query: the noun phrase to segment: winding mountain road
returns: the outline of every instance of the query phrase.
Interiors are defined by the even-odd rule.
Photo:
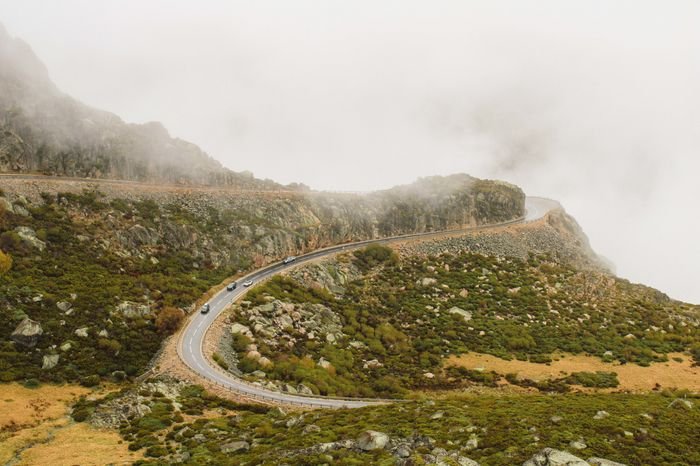
[[[198,311],[190,318],[186,327],[181,333],[177,348],[178,354],[183,362],[199,375],[220,386],[247,397],[271,403],[323,408],[353,408],[388,402],[389,400],[323,397],[298,395],[274,391],[238,378],[234,375],[224,371],[206,358],[203,349],[206,332],[225,308],[243,296],[248,289],[241,284],[249,279],[255,284],[282,271],[319,258],[362,247],[371,244],[383,244],[409,239],[426,238],[452,233],[465,232],[529,222],[538,220],[551,210],[561,207],[557,202],[547,199],[535,197],[526,197],[526,216],[512,221],[463,229],[459,229],[436,232],[420,233],[344,244],[322,249],[298,257],[295,261],[288,264],[278,263],[260,269],[238,280],[238,287],[232,291],[222,290],[209,300],[210,310],[206,315]]]

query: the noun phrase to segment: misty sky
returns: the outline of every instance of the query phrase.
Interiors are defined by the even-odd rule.
[[[162,121],[173,135],[194,142],[230,168],[287,183],[298,180],[320,190],[370,190],[412,181],[419,176],[465,172],[483,178],[501,178],[521,185],[527,193],[556,198],[577,218],[598,251],[613,261],[620,276],[655,286],[673,297],[700,304],[700,182],[700,2],[694,1],[351,1],[74,1],[0,0],[0,20],[11,34],[26,39],[46,65],[59,88],[90,105],[115,112],[129,122]]]

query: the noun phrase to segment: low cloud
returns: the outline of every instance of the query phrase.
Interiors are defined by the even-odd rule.
[[[0,0],[0,16],[10,32],[27,40],[46,63],[58,86],[86,103],[112,111],[131,121],[162,120],[172,134],[195,142],[234,170],[245,170],[283,182],[300,181],[319,189],[362,190],[382,188],[426,175],[466,172],[478,177],[501,178],[520,184],[529,193],[558,198],[581,223],[596,249],[616,263],[620,275],[655,286],[675,297],[699,303],[700,219],[697,215],[700,127],[700,32],[696,24],[700,11],[698,2],[593,1],[405,2],[201,2],[131,1],[109,2],[67,1],[57,4],[28,0],[21,3]]]

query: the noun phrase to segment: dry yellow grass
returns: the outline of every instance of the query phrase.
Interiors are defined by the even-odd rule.
[[[469,353],[459,356],[452,356],[447,361],[447,365],[462,366],[470,369],[481,368],[495,371],[501,374],[516,373],[522,377],[538,380],[556,378],[574,372],[612,371],[617,373],[620,384],[619,389],[638,391],[647,391],[653,389],[657,384],[665,388],[680,388],[689,389],[696,392],[700,391],[700,367],[693,367],[689,357],[682,354],[670,354],[668,363],[655,363],[648,367],[643,367],[633,364],[625,365],[606,363],[595,357],[579,355],[560,355],[558,359],[548,365],[515,360],[507,361],[491,355],[475,353]],[[682,362],[674,361],[674,357],[682,357]]]
[[[60,386],[44,385],[36,389],[28,389],[18,384],[0,384],[0,430],[5,430],[13,424],[23,426],[36,424],[41,421],[48,419],[55,419],[66,414],[70,402],[80,396],[89,393],[89,389],[80,386],[70,385]]]
[[[139,453],[128,451],[128,443],[121,443],[121,436],[115,431],[97,430],[84,423],[73,423],[65,427],[54,431],[53,438],[49,442],[37,445],[25,451],[21,456],[21,460],[17,465],[34,465],[43,464],[55,466],[86,465],[129,464],[143,457]]]
[[[0,389],[0,464],[36,465],[40,464],[61,465],[81,465],[126,464],[141,458],[140,454],[129,451],[117,432],[100,430],[95,429],[86,424],[74,423],[69,416],[70,405],[79,396],[91,393],[89,389],[80,386],[70,385],[59,386],[45,385],[35,389],[28,389],[18,384],[1,384]]]

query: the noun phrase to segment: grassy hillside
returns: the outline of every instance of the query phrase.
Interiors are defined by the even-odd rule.
[[[431,228],[446,228],[463,212],[472,212],[477,196],[506,195],[496,217],[480,217],[480,221],[490,222],[521,216],[523,192],[516,188],[489,188],[492,182],[478,182],[475,190],[473,178],[462,176],[469,183],[436,193],[438,199],[451,196],[460,199],[438,209],[425,199],[433,195],[425,189],[421,196],[385,198],[383,194],[364,196],[283,193],[267,194],[115,184],[60,183],[56,181],[6,182],[7,192],[0,194],[0,315],[7,324],[0,328],[0,381],[35,379],[50,381],[80,381],[90,385],[102,378],[118,379],[142,373],[164,338],[176,329],[185,314],[206,291],[226,278],[289,255],[347,241],[367,239],[377,235],[380,222],[386,235],[422,231],[427,225],[393,220],[390,213],[407,207],[432,220]],[[366,208],[357,210],[358,203],[363,203]]]
[[[570,451],[584,458],[597,456],[631,465],[691,465],[700,463],[700,451],[694,447],[700,440],[696,426],[700,423],[700,410],[689,400],[690,406],[675,400],[679,394],[654,395],[556,395],[464,396],[445,400],[408,402],[351,410],[326,410],[287,413],[281,409],[237,404],[208,395],[201,388],[180,385],[176,390],[164,384],[151,383],[139,390],[141,405],[150,407],[150,413],[120,422],[120,431],[133,450],[143,451],[148,459],[142,464],[167,464],[178,461],[188,464],[298,464],[302,465],[325,464],[360,465],[433,464],[440,458],[445,464],[457,464],[458,458],[470,459],[489,466],[521,464],[545,446]],[[129,391],[105,401],[82,401],[75,412],[80,420],[87,419],[106,404],[129,406]],[[368,429],[389,436],[389,443],[384,447],[364,451],[356,441]]]
[[[390,248],[375,246],[318,266],[308,266],[293,277],[348,274],[355,278],[335,293],[314,284],[303,284],[291,277],[277,277],[253,290],[242,304],[233,310],[230,320],[250,330],[236,330],[231,343],[244,372],[262,371],[269,378],[293,385],[302,384],[316,393],[349,396],[404,396],[409,389],[449,389],[470,384],[494,385],[508,375],[452,367],[446,370],[445,357],[474,352],[545,364],[561,353],[592,355],[608,363],[646,366],[668,360],[668,353],[690,352],[700,362],[700,313],[697,307],[674,301],[657,291],[601,272],[582,272],[540,256],[524,260],[465,253],[426,258],[414,256],[399,258]],[[545,390],[567,391],[569,385],[617,387],[615,375],[579,373],[539,387]],[[311,321],[305,314],[314,309],[325,315],[323,324]],[[271,366],[256,362],[259,355],[271,360]],[[528,384],[509,376],[510,383]]]

